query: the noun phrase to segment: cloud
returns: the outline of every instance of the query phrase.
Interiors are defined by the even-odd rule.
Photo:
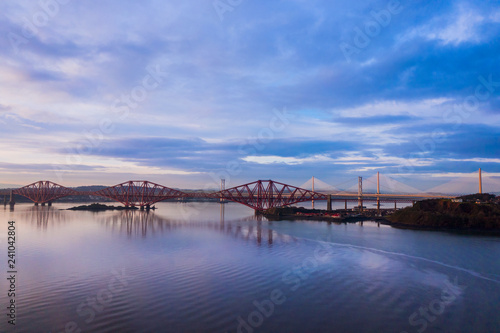
[[[54,168],[54,165],[49,163],[45,164],[18,164],[14,163],[0,162],[0,169],[4,173],[28,173],[37,172],[35,173],[44,172],[52,172]],[[74,170],[83,170],[88,171],[97,170],[98,168],[93,166],[85,165],[74,166]]]
[[[69,179],[120,177],[149,174],[153,177],[185,180],[191,177],[201,184],[209,173],[222,173],[233,161],[246,171],[232,177],[240,180],[273,176],[300,179],[313,173],[333,178],[372,173],[376,170],[407,175],[409,164],[414,174],[434,174],[471,171],[483,164],[498,173],[500,87],[493,85],[488,98],[480,100],[475,111],[456,124],[457,109],[476,91],[481,76],[498,82],[500,7],[494,3],[475,3],[468,1],[406,2],[401,11],[348,63],[338,46],[343,42],[352,43],[356,26],[363,30],[375,13],[387,8],[387,1],[295,1],[270,3],[244,2],[220,18],[210,1],[111,1],[100,3],[68,2],[41,27],[27,37],[26,24],[42,9],[37,1],[1,2],[0,36],[22,36],[22,43],[16,46],[7,38],[0,39],[0,87],[3,93],[0,103],[0,127],[10,144],[0,144],[13,166],[6,177],[30,158],[41,176],[49,169],[45,165],[49,160],[60,166],[104,119],[113,122],[113,130],[103,134],[100,144],[82,159],[82,167],[90,168],[88,174],[76,168],[67,172]],[[260,134],[269,129],[274,110],[286,109],[292,116],[281,131],[273,131],[271,140],[258,140]],[[140,86],[152,65],[160,67],[165,76],[158,86],[141,96]],[[113,111],[117,101],[129,98],[140,96],[125,118]]]
[[[446,45],[450,44],[454,46],[464,43],[479,43],[483,37],[479,28],[487,19],[474,8],[467,4],[460,2],[456,7],[452,13],[432,18],[428,23],[414,28],[400,39],[409,40],[419,37],[422,37],[430,41],[435,40],[439,41],[442,45]]]
[[[330,162],[333,160],[326,156],[320,155],[316,155],[304,158],[286,157],[271,155],[264,156],[248,156],[243,158],[244,161],[252,163],[265,164],[277,164],[281,163],[289,165],[294,165],[306,163],[325,162]]]

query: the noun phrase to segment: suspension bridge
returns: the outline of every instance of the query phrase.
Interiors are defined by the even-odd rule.
[[[444,188],[439,187],[423,192],[384,175],[377,174],[364,180],[365,188],[363,190],[363,179],[359,176],[357,184],[344,190],[340,190],[317,179],[313,178],[299,187],[271,180],[260,180],[226,189],[222,180],[220,191],[209,192],[203,191],[193,191],[185,192],[148,181],[128,181],[96,191],[80,191],[60,185],[50,181],[39,181],[20,188],[0,191],[0,195],[4,195],[4,205],[7,205],[7,196],[10,196],[9,204],[13,207],[15,203],[13,195],[18,195],[28,198],[36,205],[50,205],[56,200],[67,196],[84,195],[103,197],[117,201],[128,207],[139,207],[143,209],[149,209],[156,203],[164,200],[173,199],[202,198],[236,202],[247,206],[257,211],[265,210],[270,208],[287,206],[303,202],[327,201],[327,210],[331,210],[333,201],[344,201],[347,210],[347,201],[358,201],[358,207],[363,207],[363,202],[368,201],[376,202],[380,210],[380,202],[394,202],[396,208],[397,202],[412,203],[419,200],[435,198],[455,198],[456,195],[437,193]],[[500,192],[500,180],[494,178],[487,184],[492,185],[495,190]],[[482,194],[483,185],[481,169],[479,169],[478,190]]]

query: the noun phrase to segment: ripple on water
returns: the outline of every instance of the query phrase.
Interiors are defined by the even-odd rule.
[[[367,228],[281,221],[273,224],[246,219],[218,223],[219,206],[209,208],[203,221],[176,219],[174,210],[162,215],[162,209],[177,209],[175,205],[161,204],[160,210],[153,215],[137,214],[126,216],[109,212],[105,214],[56,213],[31,211],[17,216],[24,244],[20,252],[19,305],[19,332],[61,332],[68,321],[75,321],[84,332],[162,332],[197,331],[201,332],[236,331],[238,317],[246,319],[256,308],[254,302],[268,301],[272,290],[279,289],[287,300],[275,308],[273,315],[265,319],[259,330],[272,332],[341,331],[371,332],[414,331],[407,321],[410,315],[440,296],[444,288],[458,278],[459,287],[452,287],[457,298],[433,324],[432,330],[474,331],[495,331],[500,325],[497,313],[500,292],[498,285],[491,279],[500,276],[498,263],[492,260],[500,255],[499,243],[473,236],[469,241],[461,236]],[[79,305],[108,287],[114,271],[123,271],[131,278],[123,290],[114,294],[112,300],[88,324],[77,312]],[[329,249],[328,255],[310,270],[304,268],[314,262],[316,249]],[[232,215],[248,216],[248,211],[238,211],[238,206],[228,206],[237,210]],[[330,236],[336,243],[316,241]],[[434,245],[429,249],[429,238]],[[3,304],[6,295],[0,295]]]

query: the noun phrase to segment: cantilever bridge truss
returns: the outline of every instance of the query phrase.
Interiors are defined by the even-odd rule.
[[[168,199],[188,197],[186,193],[151,182],[147,181],[128,181],[93,193],[94,195],[106,197],[120,202],[126,206],[141,206],[139,207],[149,206],[157,202]]]
[[[218,198],[243,204],[256,210],[264,210],[269,208],[286,206],[296,203],[314,200],[326,200],[326,195],[270,180],[260,180],[255,182],[211,193],[187,193],[147,181],[129,181],[94,192],[80,192],[49,181],[40,181],[15,190],[12,193],[26,197],[36,203],[50,203],[59,198],[74,195],[92,195],[105,197],[119,202],[127,206],[148,207],[157,202],[168,199],[189,198]]]
[[[28,198],[37,204],[50,203],[62,197],[74,195],[92,195],[106,197],[128,206],[147,208],[157,202],[169,199],[198,198],[214,198],[236,202],[257,210],[265,210],[270,208],[286,206],[302,202],[320,200],[372,200],[388,200],[392,201],[399,200],[413,201],[417,198],[425,198],[434,197],[430,195],[410,195],[368,194],[360,196],[358,194],[340,193],[328,195],[270,180],[259,180],[254,182],[223,190],[209,193],[203,192],[184,192],[147,181],[129,181],[93,192],[84,192],[71,189],[49,181],[40,181],[9,192],[20,195]]]
[[[257,210],[263,210],[276,207],[280,207],[302,202],[314,200],[326,200],[327,196],[323,194],[281,183],[270,180],[265,181],[260,180],[255,182],[246,184],[231,188],[212,194],[212,196],[231,201],[240,203]]]
[[[28,198],[37,204],[40,203],[44,204],[66,196],[74,195],[78,195],[80,193],[74,190],[49,181],[38,181],[13,191],[14,194],[18,194]]]

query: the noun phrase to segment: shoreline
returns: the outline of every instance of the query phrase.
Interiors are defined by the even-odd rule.
[[[303,208],[290,207],[286,208],[276,209],[270,212],[265,212],[259,213],[270,221],[279,221],[290,220],[295,221],[297,220],[340,223],[352,223],[368,221],[378,223],[400,229],[427,231],[441,231],[464,234],[477,235],[483,235],[500,236],[500,229],[496,228],[487,229],[485,228],[463,228],[423,225],[395,222],[389,219],[394,213],[383,216],[376,215],[376,211],[371,211],[367,214],[354,212],[336,211],[329,212],[322,210],[315,209],[315,210]],[[349,214],[342,216],[330,216],[325,214]]]
[[[357,216],[349,216],[339,217],[320,215],[275,215],[262,213],[262,216],[266,217],[270,221],[296,220],[303,220],[323,222],[353,223],[366,221],[370,221],[381,222],[381,221],[390,222],[383,217],[377,216],[367,216],[363,215]]]
[[[406,224],[402,223],[394,222],[384,219],[386,221],[384,222],[381,221],[382,224],[390,226],[399,229],[415,230],[424,231],[441,231],[457,233],[470,234],[480,234],[496,236],[500,236],[500,229],[488,229],[466,228],[449,228],[433,226],[425,226]]]

